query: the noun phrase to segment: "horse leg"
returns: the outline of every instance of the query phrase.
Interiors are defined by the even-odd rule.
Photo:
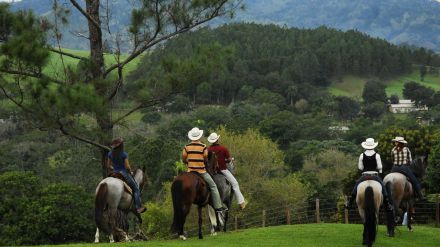
[[[114,243],[115,242],[114,239],[113,235],[114,234],[110,233],[109,238],[110,243]]]
[[[99,228],[96,228],[95,240],[94,243],[99,243]]]
[[[198,235],[199,239],[203,239],[202,230],[202,206],[198,206]]]
[[[216,236],[217,234],[216,229],[217,227],[216,214],[214,210],[211,205],[208,205],[208,214],[211,225],[211,229],[210,231],[212,236]]]
[[[183,205],[183,218],[182,218],[180,223],[178,227],[178,230],[179,238],[183,240],[186,240],[187,238],[184,233],[184,226],[186,219],[187,216],[190,210],[191,206],[191,204],[187,205]]]

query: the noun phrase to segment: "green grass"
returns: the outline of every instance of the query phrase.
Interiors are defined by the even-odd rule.
[[[224,247],[244,247],[248,246],[257,247],[270,247],[293,246],[309,247],[361,246],[363,225],[358,224],[308,224],[304,225],[297,225],[270,227],[254,229],[242,230],[226,233],[222,233],[214,237],[205,235],[205,239],[200,240],[195,236],[190,237],[187,241],[175,240],[164,240],[160,241],[154,240],[146,242],[137,242],[117,244],[117,246],[127,246],[131,247],[144,246],[167,247],[198,247],[207,246]],[[427,247],[432,246],[437,246],[440,241],[440,228],[436,228],[416,225],[413,232],[409,232],[403,227],[398,227],[395,238],[390,238],[385,235],[385,226],[379,226],[375,247],[376,246],[416,247],[421,246]],[[107,244],[91,244],[82,244],[62,245],[60,246],[79,247],[85,247],[116,246]]]
[[[419,72],[415,70],[413,73],[406,75],[401,76],[391,79],[385,81],[386,86],[386,92],[388,96],[395,94],[402,98],[402,92],[404,84],[409,81],[414,81],[423,85],[431,88],[435,90],[440,90],[440,78],[433,75],[427,75],[422,83],[420,79]],[[344,76],[341,82],[337,82],[334,79],[329,88],[329,92],[333,95],[340,96],[347,96],[351,97],[358,98],[362,96],[362,92],[365,84],[371,78],[366,78],[354,76]]]

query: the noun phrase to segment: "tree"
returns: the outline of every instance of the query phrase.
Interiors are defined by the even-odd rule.
[[[390,100],[389,98],[391,104],[398,104],[399,102],[399,96],[395,94],[394,94],[390,96]]]
[[[359,112],[360,111],[360,107],[359,103],[355,100],[351,98],[344,96],[338,96],[334,98],[334,105],[332,110],[334,111],[339,118],[347,120],[351,119],[356,116]]]
[[[427,73],[427,67],[423,65],[421,65],[419,70],[420,72],[420,80],[423,82]]]
[[[431,103],[434,93],[435,93],[433,89],[424,86],[418,83],[412,81],[404,84],[403,93],[404,97],[405,97],[409,99],[414,100],[417,106],[426,105],[432,105]]]
[[[382,82],[376,81],[367,81],[366,85],[365,83],[364,89],[362,95],[364,102],[364,104],[370,104],[377,101],[385,103],[387,99],[386,93],[385,90],[385,86]]]
[[[383,102],[378,101],[365,105],[363,108],[364,115],[369,118],[374,119],[378,119],[385,113],[386,109],[385,103]]]
[[[123,40],[121,35],[112,33],[108,27],[112,16],[101,8],[101,0],[86,0],[84,5],[74,0],[70,0],[70,8],[81,13],[88,23],[89,57],[72,54],[58,46],[62,37],[60,30],[66,28],[69,10],[54,0],[55,13],[53,22],[38,18],[30,11],[11,12],[5,4],[0,4],[1,24],[2,30],[0,40],[0,91],[21,110],[24,116],[34,124],[36,128],[57,130],[62,134],[92,145],[101,149],[103,177],[106,175],[106,157],[113,134],[113,128],[134,112],[165,101],[173,94],[182,90],[185,85],[185,76],[170,75],[162,80],[151,78],[155,87],[142,93],[135,101],[133,108],[114,118],[112,113],[118,103],[116,96],[124,85],[123,73],[128,64],[145,52],[165,41],[199,26],[219,16],[231,14],[241,5],[242,0],[186,1],[182,0],[160,1],[135,1],[129,28],[130,40]],[[173,71],[185,72],[192,68],[185,67],[185,63],[168,63],[168,65],[178,65],[178,67],[165,67],[165,74],[169,74]],[[86,115],[95,121],[91,128],[84,127],[75,120],[80,115]],[[114,58],[108,65],[104,58],[104,40],[109,40],[107,48],[111,47]],[[55,54],[60,57],[61,64],[49,72],[48,61]],[[122,56],[121,43],[131,41],[132,48],[127,57]],[[78,63],[77,69],[65,63],[66,58],[76,59]],[[57,45],[47,43],[52,33]]]
[[[437,141],[437,142],[433,147],[429,156],[429,164],[427,168],[425,180],[431,192],[439,192],[440,190],[440,142]]]

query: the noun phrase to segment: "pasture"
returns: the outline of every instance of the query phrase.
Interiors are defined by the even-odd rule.
[[[144,246],[167,247],[195,247],[199,246],[234,247],[243,247],[247,246],[258,247],[267,247],[296,246],[307,247],[361,246],[363,225],[359,224],[305,224],[301,225],[278,226],[234,231],[213,236],[205,235],[205,239],[201,240],[197,239],[197,236],[191,236],[187,241],[177,240],[155,240],[144,242],[138,242],[110,244],[84,244],[56,245],[60,247],[85,247],[118,246],[137,247]],[[396,237],[392,238],[385,236],[386,232],[385,226],[380,224],[375,246],[390,246],[403,247],[422,246],[426,247],[433,246],[437,246],[440,241],[440,228],[436,228],[428,226],[415,225],[414,232],[408,232],[405,227],[398,227],[396,230]],[[91,233],[92,240],[94,233]]]
[[[418,83],[424,86],[429,87],[435,90],[440,90],[440,77],[431,74],[427,74],[423,82],[420,79],[418,70],[414,70],[413,73],[386,80],[386,92],[389,97],[394,94],[400,96],[398,97],[403,97],[402,94],[403,87],[406,82],[413,81]],[[361,97],[365,83],[369,80],[374,78],[366,78],[354,76],[344,76],[341,82],[336,82],[334,79],[328,89],[331,94],[338,96],[345,96],[359,98]]]

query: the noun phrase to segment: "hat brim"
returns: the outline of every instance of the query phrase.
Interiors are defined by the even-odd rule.
[[[367,144],[366,142],[362,142],[361,145],[364,149],[373,149],[377,147],[378,146],[378,142],[375,142],[374,145],[367,145]]]
[[[407,141],[403,140],[400,140],[392,139],[393,142],[397,142],[407,144]]]
[[[203,132],[205,131],[201,130],[200,131],[200,132],[198,136],[192,136],[191,133],[188,133],[188,138],[193,141],[201,139],[202,135],[203,137]]]
[[[208,142],[213,143],[215,143],[217,140],[218,142],[218,140],[220,136],[220,135],[216,137],[218,138],[208,138],[210,137],[207,138]]]

